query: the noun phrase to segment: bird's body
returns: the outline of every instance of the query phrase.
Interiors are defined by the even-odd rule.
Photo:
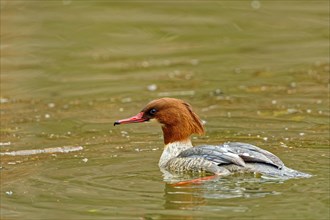
[[[178,173],[193,172],[204,172],[219,175],[229,175],[236,172],[248,172],[259,173],[268,176],[286,178],[293,178],[308,177],[311,175],[296,171],[285,166],[283,162],[275,155],[267,151],[252,145],[244,143],[231,142],[220,145],[209,145],[193,147],[186,143],[173,143],[166,147],[163,152],[159,162],[159,168]]]
[[[220,145],[208,145],[193,147],[190,140],[191,134],[195,133],[200,134],[204,134],[204,128],[198,116],[192,110],[190,105],[181,100],[172,98],[162,98],[151,102],[137,115],[127,119],[116,121],[115,124],[120,124],[142,122],[152,119],[156,119],[162,126],[165,146],[159,162],[159,167],[163,170],[176,173],[198,172],[202,172],[219,175],[228,175],[238,172],[252,172],[273,177],[288,178],[303,178],[310,177],[311,175],[288,168],[284,164],[278,157],[271,153],[258,147],[246,143],[230,142]]]

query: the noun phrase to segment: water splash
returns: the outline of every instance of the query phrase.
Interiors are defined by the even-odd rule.
[[[46,153],[66,153],[83,150],[83,147],[81,146],[62,146],[64,147],[47,148],[41,149],[23,150],[7,152],[1,152],[0,155],[3,156],[7,155],[8,156],[22,156],[39,154]]]

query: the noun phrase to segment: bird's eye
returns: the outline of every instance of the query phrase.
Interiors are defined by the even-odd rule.
[[[158,111],[154,108],[150,110],[149,109],[149,114],[152,115],[153,115]]]

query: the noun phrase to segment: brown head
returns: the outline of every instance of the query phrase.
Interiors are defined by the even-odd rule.
[[[160,98],[152,101],[145,106],[140,113],[133,117],[116,121],[114,124],[115,125],[130,123],[135,123],[148,121],[151,119],[155,119],[162,124],[162,128],[164,136],[164,140],[165,144],[172,143],[176,141],[184,141],[188,139],[193,134],[204,134],[204,128],[199,118],[192,110],[191,106],[187,103],[182,100],[177,99],[173,98]]]

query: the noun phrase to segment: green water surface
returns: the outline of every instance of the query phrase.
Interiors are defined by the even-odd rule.
[[[114,219],[118,220],[183,219],[329,219],[329,1],[145,1],[21,0],[1,0],[1,130],[0,153],[68,146],[82,146],[84,150],[67,153],[51,153],[12,156],[1,154],[1,219]],[[149,123],[113,127],[113,121],[137,114],[149,101],[161,97],[174,97],[186,100],[206,123],[207,135],[193,137],[194,144],[218,144],[228,141],[248,142],[270,151],[279,156],[288,167],[312,174],[313,178],[282,181],[242,175],[216,179],[200,184],[177,186],[165,183],[158,167],[158,161],[163,148],[160,125]]]

